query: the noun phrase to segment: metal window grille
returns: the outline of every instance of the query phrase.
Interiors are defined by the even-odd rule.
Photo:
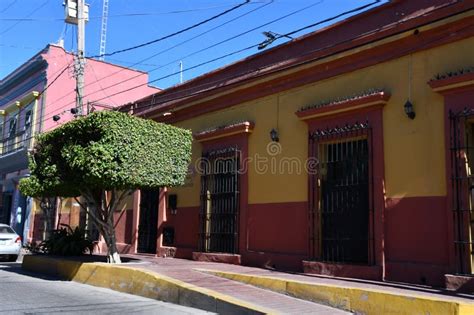
[[[454,228],[454,244],[456,259],[456,272],[459,274],[472,274],[474,271],[473,241],[474,233],[474,219],[473,210],[474,188],[474,109],[467,108],[459,112],[449,112],[450,126],[451,183],[452,187],[452,216]]]
[[[228,148],[221,150],[206,152],[202,155],[201,172],[201,189],[200,228],[200,242],[199,246],[201,251],[206,252],[238,253],[239,221],[239,208],[240,186],[239,169],[241,152],[236,148]]]
[[[318,159],[318,167],[316,172],[310,176],[310,227],[311,233],[310,246],[313,259],[328,262],[362,264],[372,264],[374,259],[373,230],[373,204],[371,142],[371,128],[367,122],[311,132],[309,136],[310,148],[310,156]]]

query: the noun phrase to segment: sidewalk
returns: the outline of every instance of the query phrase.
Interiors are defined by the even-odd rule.
[[[370,315],[389,314],[474,315],[474,296],[449,292],[421,286],[350,279],[339,279],[306,274],[292,273],[226,264],[137,255],[122,255],[130,261],[121,265],[102,264],[103,256],[85,256],[78,258],[51,257],[40,255],[27,255],[23,261],[22,268],[33,272],[53,275],[63,279],[112,289],[118,291],[223,314],[346,314],[350,312]]]
[[[256,287],[209,274],[196,270],[197,269],[206,269],[239,272],[255,272],[260,269],[226,264],[198,262],[189,260],[169,258],[158,258],[146,257],[138,255],[122,255],[125,257],[131,257],[140,259],[148,264],[129,264],[133,267],[149,271],[173,278],[193,285],[211,290],[260,306],[264,308],[274,310],[274,313],[291,314],[350,314],[347,312],[320,304],[314,303]]]
[[[304,313],[311,311],[311,307],[320,306],[314,303],[308,304],[301,300],[280,293],[288,294],[309,300],[314,300],[331,304],[346,309],[353,309],[354,302],[350,305],[350,297],[336,295],[343,295],[342,291],[334,291],[335,298],[340,300],[334,304],[326,300],[331,292],[314,292],[318,291],[330,291],[334,289],[348,289],[349,294],[359,294],[375,299],[375,304],[386,303],[391,303],[390,296],[396,305],[389,305],[393,308],[406,307],[405,299],[411,302],[416,298],[421,301],[415,305],[421,311],[433,308],[442,314],[440,303],[434,304],[429,302],[448,301],[461,304],[461,309],[469,309],[468,314],[474,310],[474,296],[467,294],[458,294],[444,290],[436,289],[430,287],[395,283],[325,277],[316,275],[282,272],[250,267],[218,263],[202,262],[180,259],[147,257],[135,255],[129,257],[138,258],[148,263],[134,265],[134,267],[158,273],[200,287],[212,290],[285,313]],[[308,292],[301,292],[301,288],[296,289],[292,292],[287,292],[288,285],[296,283],[313,285],[304,289]],[[324,299],[314,298],[315,294],[325,294]],[[452,305],[441,305],[450,311]],[[257,286],[265,289],[267,290],[258,289]],[[402,297],[401,301],[395,299]]]

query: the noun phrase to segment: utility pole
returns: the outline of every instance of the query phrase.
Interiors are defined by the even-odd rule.
[[[78,116],[82,116],[83,112],[83,106],[84,84],[85,56],[85,13],[84,15],[85,0],[77,0],[78,31],[77,34],[77,57],[75,67],[76,71],[76,107]]]
[[[179,64],[180,68],[180,83],[183,83],[183,63],[181,60]]]
[[[75,58],[74,71],[76,79],[76,105],[75,107],[77,116],[82,116],[83,112],[84,81],[85,63],[86,65],[85,52],[85,24],[88,19],[88,7],[85,3],[85,0],[66,0],[65,5],[65,22],[71,24],[77,25],[77,55]]]

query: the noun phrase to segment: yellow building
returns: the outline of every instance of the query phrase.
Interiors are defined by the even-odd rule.
[[[182,257],[306,271],[337,276],[443,285],[450,274],[470,274],[474,273],[472,250],[471,162],[474,109],[474,8],[473,1],[401,1],[393,1],[284,44],[257,54],[124,107],[135,115],[191,129],[195,135],[192,166],[185,186],[167,189],[167,206],[157,192],[142,192],[141,211],[137,210],[141,193],[135,195],[137,217],[139,251]],[[154,219],[147,226],[139,224],[151,215]]]

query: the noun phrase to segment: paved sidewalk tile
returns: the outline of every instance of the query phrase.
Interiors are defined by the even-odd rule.
[[[141,258],[140,259],[145,260],[147,264],[136,264],[134,267],[154,272],[200,287],[216,291],[241,300],[274,310],[279,313],[286,314],[319,314],[323,315],[336,314],[349,314],[349,312],[337,309],[324,305],[302,300],[249,285],[211,275],[195,270],[197,268],[208,268],[221,265],[223,264],[197,262],[188,260],[167,258]]]

